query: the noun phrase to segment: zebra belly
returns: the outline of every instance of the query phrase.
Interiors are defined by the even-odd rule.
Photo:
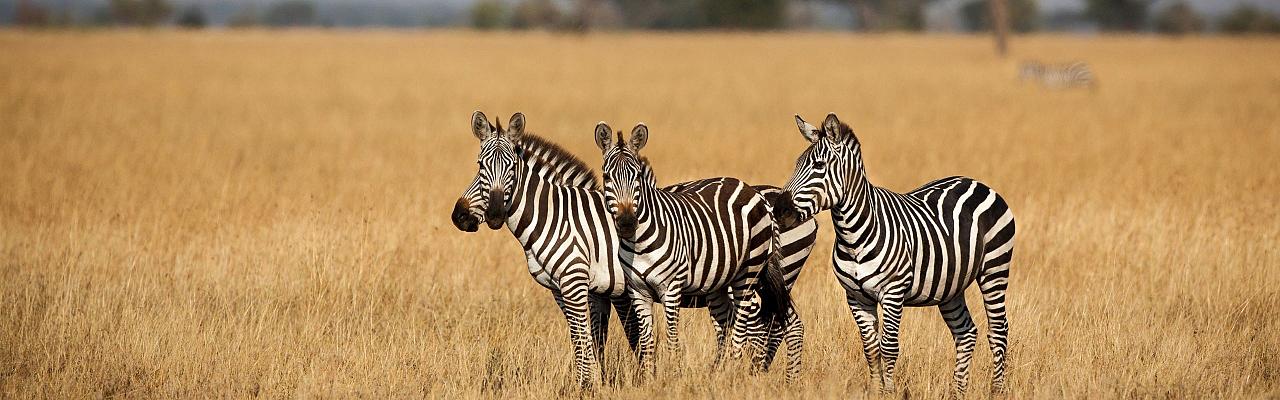
[[[930,268],[941,268],[939,283],[934,284],[932,274],[927,273],[925,268],[916,268],[913,272],[913,277],[908,281],[912,283],[909,289],[904,304],[908,306],[918,307],[938,305],[964,295],[965,289],[971,285],[976,279],[979,270],[971,260],[964,269],[952,265],[944,266],[935,266]]]

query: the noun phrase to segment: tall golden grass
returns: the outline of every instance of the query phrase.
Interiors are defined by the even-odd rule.
[[[933,178],[957,174],[977,177],[1001,191],[1014,208],[1019,228],[1010,289],[1012,398],[1274,397],[1280,394],[1280,217],[1280,40],[1264,39],[1020,36],[1009,59],[995,58],[987,37],[852,36],[837,34],[614,34],[590,35],[359,32],[0,32],[0,393],[0,397],[576,397],[566,325],[549,294],[528,277],[521,251],[508,232],[460,233],[447,219],[451,206],[474,174],[477,144],[467,130],[472,109],[502,116],[525,111],[531,130],[562,144],[598,166],[590,129],[601,119],[620,127],[647,121],[653,134],[646,152],[664,183],[725,174],[756,183],[782,184],[804,143],[791,121],[795,112],[815,121],[831,110],[852,124],[862,141],[870,176],[877,184],[904,191]],[[830,222],[823,214],[821,239],[794,293],[808,328],[806,370],[799,384],[786,386],[780,370],[752,377],[739,366],[711,374],[712,328],[704,310],[687,310],[685,371],[637,385],[634,364],[614,321],[603,397],[872,397],[854,325],[830,269]],[[947,394],[954,355],[951,339],[935,308],[909,309],[904,321],[898,394],[937,399]],[[1100,89],[1052,91],[1016,82],[1017,60],[1087,60],[1100,78]],[[980,343],[969,396],[982,397],[989,388],[990,352]]]

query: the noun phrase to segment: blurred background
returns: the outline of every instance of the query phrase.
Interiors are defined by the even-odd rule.
[[[572,31],[634,29],[673,30],[721,29],[740,30],[791,30],[971,32],[989,30],[991,7],[1002,7],[1014,32],[1057,31],[1088,33],[1104,31],[1155,32],[1174,34],[1205,33],[1280,33],[1280,0],[779,0],[363,0],[0,0],[0,25],[38,27],[177,26],[188,28],[296,27],[305,26],[341,28],[374,27],[413,28],[544,29]]]

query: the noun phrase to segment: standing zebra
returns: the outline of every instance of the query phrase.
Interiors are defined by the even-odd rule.
[[[1049,88],[1064,88],[1084,86],[1096,89],[1097,81],[1089,66],[1083,62],[1077,62],[1047,65],[1036,61],[1028,61],[1021,64],[1019,70],[1019,80],[1026,81],[1033,81]]]
[[[629,140],[624,140],[620,131],[614,143],[612,129],[602,121],[595,129],[596,144],[602,150],[606,202],[615,219],[625,252],[635,258],[624,260],[628,287],[632,294],[639,326],[639,352],[642,368],[649,373],[654,366],[651,360],[654,349],[652,304],[656,301],[663,305],[667,328],[667,346],[680,359],[682,351],[678,336],[680,298],[687,296],[705,296],[717,323],[718,345],[715,359],[718,364],[723,358],[727,331],[732,341],[732,358],[740,357],[755,291],[760,294],[760,318],[772,325],[778,320],[795,318],[780,267],[782,253],[768,203],[758,191],[734,178],[716,178],[691,182],[675,192],[658,189],[652,167],[637,153],[647,144],[648,130],[642,123],[634,127]],[[758,353],[752,365],[763,366],[764,356]]]
[[[796,115],[797,126],[811,145],[798,158],[794,171],[773,211],[783,228],[811,218],[817,213],[830,208],[837,239],[833,254],[834,268],[859,329],[872,380],[880,382],[883,391],[895,390],[892,376],[899,350],[898,336],[903,307],[938,306],[952,333],[957,351],[953,396],[963,397],[978,333],[965,303],[964,290],[977,280],[989,322],[989,340],[994,359],[992,391],[1004,392],[1008,330],[1005,299],[1015,230],[1014,218],[1003,198],[988,186],[967,177],[953,177],[937,180],[903,195],[872,185],[867,179],[858,139],[848,126],[829,113],[820,131]],[[883,336],[877,331],[877,306],[883,306]]]
[[[458,229],[469,232],[477,231],[482,218],[494,230],[506,224],[525,250],[530,272],[538,283],[550,289],[569,321],[575,344],[575,362],[579,370],[578,380],[585,385],[591,382],[591,370],[600,359],[607,336],[608,320],[608,302],[612,302],[623,321],[631,348],[635,348],[635,319],[630,317],[631,301],[624,293],[618,240],[595,175],[586,164],[557,146],[535,135],[524,133],[524,116],[518,113],[512,117],[509,130],[502,130],[500,124],[490,124],[484,114],[477,111],[472,117],[472,131],[482,142],[477,176],[455,205],[451,220]],[[804,224],[783,234],[785,272],[791,283],[804,263],[816,238],[816,222]],[[561,281],[585,273],[592,284],[587,297],[592,335],[579,338],[584,312],[579,301],[569,305]],[[798,367],[802,327],[797,319],[782,332],[780,327],[771,327],[768,340],[771,345],[767,355],[771,358],[784,333],[792,358],[790,370]],[[587,254],[592,263],[585,268],[579,263],[557,253],[565,245]],[[558,237],[543,233],[555,229],[571,229],[573,241],[557,241]],[[752,339],[764,342],[764,326],[753,324]],[[588,355],[581,350],[580,339],[590,338],[595,351]],[[685,305],[697,305],[705,300],[685,299]]]

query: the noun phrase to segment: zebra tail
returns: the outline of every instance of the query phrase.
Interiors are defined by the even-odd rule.
[[[786,286],[785,278],[782,271],[782,253],[780,243],[780,233],[776,228],[772,240],[771,253],[761,273],[757,290],[761,298],[761,316],[766,327],[775,322],[785,321],[787,313],[792,306],[792,300],[789,291]]]

